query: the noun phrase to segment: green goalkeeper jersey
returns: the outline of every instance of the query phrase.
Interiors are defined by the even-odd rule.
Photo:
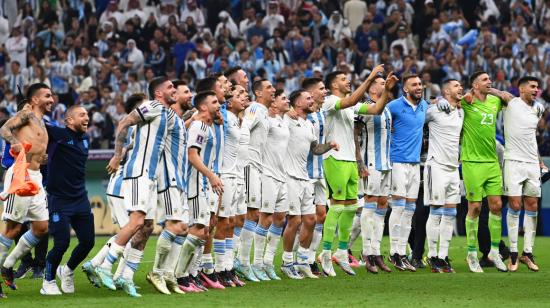
[[[464,110],[464,121],[461,142],[461,160],[473,162],[498,162],[496,150],[496,122],[498,113],[502,107],[502,103],[499,97],[488,94],[484,103],[475,98],[471,105],[462,100],[462,107]]]

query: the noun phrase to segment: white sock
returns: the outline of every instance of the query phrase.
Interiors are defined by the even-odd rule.
[[[234,237],[232,238],[226,238],[225,241],[225,270],[230,271],[233,269],[234,251]]]
[[[133,277],[136,270],[137,271],[139,264],[140,264],[143,257],[143,251],[135,249],[136,248],[130,248],[125,259],[125,263],[126,265],[123,271],[121,276],[126,280],[129,281],[133,281]]]
[[[195,250],[194,256],[190,266],[189,267],[189,274],[193,276],[197,276],[200,269],[201,265],[202,256],[204,252],[204,245],[200,245],[202,246],[198,246]]]
[[[171,245],[171,248],[166,261],[165,263],[165,267],[163,268],[164,274],[169,276],[170,278],[175,277],[175,272],[179,257],[181,253],[182,246],[185,241],[185,236],[176,236],[174,240]]]
[[[294,240],[293,244],[293,248],[292,250],[293,252],[297,252],[298,249],[300,244],[300,240],[301,224],[300,224],[297,230]]]
[[[438,256],[440,259],[444,259],[448,257],[448,252],[453,233],[456,217],[456,212],[457,214],[456,208],[443,208],[443,215],[441,219],[440,229],[439,252]]]
[[[264,252],[266,242],[266,238],[268,231],[267,229],[258,224],[256,227],[254,235],[254,258],[253,264],[256,266],[260,266],[263,264]]]
[[[407,202],[401,218],[400,238],[399,240],[398,251],[399,255],[406,255],[406,249],[410,232],[412,228],[412,219],[414,214],[415,208],[415,202]]]
[[[160,273],[158,274],[163,274],[163,268],[165,268],[165,264],[173,243],[175,239],[175,234],[167,230],[163,230],[159,236],[157,241],[155,254],[155,258],[153,268],[153,272]]]
[[[308,264],[313,264],[315,260],[316,254],[322,239],[323,228],[323,224],[316,224],[314,228],[314,230],[312,240],[309,248],[310,250],[310,256],[308,260]]]
[[[104,260],[107,255],[110,246],[112,242],[116,239],[116,235],[115,235],[110,238],[107,242],[99,251],[90,261],[93,267],[96,267],[100,265]]]
[[[241,227],[234,227],[233,234],[233,247],[234,255],[237,254],[237,251],[240,246],[241,240],[240,242],[240,237],[242,229]]]
[[[356,212],[353,221],[350,233],[350,237],[348,245],[348,247],[350,250],[353,246],[356,240],[359,236],[361,233],[361,214]]]
[[[282,257],[283,263],[284,264],[294,263],[294,255],[292,251],[288,252],[287,251],[283,251]]]
[[[536,232],[537,218],[538,213],[535,211],[529,211],[525,210],[524,223],[524,252],[528,253],[532,253],[535,239]]]
[[[213,245],[215,260],[215,266],[214,271],[219,273],[220,272],[224,271],[226,266],[225,259],[226,255],[225,244],[225,239],[213,239]]]
[[[372,243],[373,239],[374,227],[374,213],[376,209],[377,204],[374,202],[367,202],[364,206],[360,218],[360,226],[362,241],[362,255],[368,256],[373,254]]]
[[[113,276],[113,281],[115,281],[120,277],[122,276],[122,272],[123,273],[126,266],[126,262],[125,261],[127,258],[128,252],[130,248],[131,250],[131,241],[129,241],[125,247],[125,249],[123,255],[120,257],[117,268],[114,275]]]
[[[507,213],[507,224],[509,243],[510,247],[510,252],[518,252],[518,239],[519,219],[520,211],[516,211],[509,207]]]
[[[29,230],[23,234],[15,247],[7,257],[4,262],[3,266],[6,268],[12,268],[19,259],[30,251],[34,247],[39,243],[40,239],[33,234],[31,230]]]
[[[212,255],[210,252],[206,253],[204,251],[204,247],[202,250],[202,256],[200,259],[200,269],[206,274],[210,274],[214,273],[214,267]]]
[[[0,265],[3,264],[8,255],[10,249],[13,243],[13,239],[9,239],[2,235],[0,235]]]
[[[371,248],[375,256],[381,255],[380,245],[381,247],[381,241],[383,237],[384,228],[385,224],[385,217],[387,212],[387,208],[376,208],[374,216],[374,228],[373,237],[371,243]]]
[[[193,235],[188,235],[182,247],[179,258],[176,268],[176,278],[180,278],[185,276],[185,273],[187,273],[192,262],[194,258],[195,249],[199,246],[204,245],[204,241]]]
[[[107,255],[104,261],[100,266],[104,269],[110,272],[112,269],[113,264],[114,264],[123,253],[125,248],[125,246],[121,246],[116,243],[117,242],[112,242]]]
[[[442,212],[443,208],[439,207],[431,207],[429,216],[426,223],[426,237],[428,245],[428,255],[427,253],[428,258],[435,257],[438,255],[437,251],[440,234],[440,226],[442,219]]]
[[[240,240],[240,244],[238,254],[238,259],[242,265],[246,266],[250,264],[250,252],[252,244],[254,238],[254,234],[257,223],[249,220],[245,220],[243,228],[241,231]]]
[[[268,230],[267,239],[267,243],[263,260],[263,264],[268,265],[273,265],[274,258],[282,235],[283,229],[284,228],[276,226],[271,224]]]
[[[389,221],[390,250],[391,255],[398,253],[398,247],[400,235],[401,231],[400,232],[401,226],[401,217],[405,207],[405,199],[400,199],[398,200],[392,201],[392,210],[390,214]]]
[[[308,264],[309,252],[309,248],[305,248],[300,245],[297,251],[296,257],[297,261],[297,263],[304,264]]]

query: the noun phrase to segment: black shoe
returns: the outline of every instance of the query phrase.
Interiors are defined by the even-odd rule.
[[[445,272],[448,273],[455,273],[455,271],[451,264],[450,260],[447,256],[443,261],[445,261],[445,262],[447,266],[447,267]]]
[[[227,271],[223,271],[223,272],[216,273],[217,275],[218,280],[225,288],[229,288],[236,287],[235,283],[232,280],[229,276]]]
[[[480,266],[483,268],[493,267],[495,266],[493,261],[489,260],[489,258],[488,257],[484,255],[479,261]]]
[[[2,266],[1,270],[1,274],[5,284],[11,289],[13,290],[17,290],[17,287],[15,283],[14,273],[13,268],[6,268]]]
[[[43,279],[44,277],[44,267],[38,266],[37,266],[33,268],[33,279]]]
[[[204,291],[208,291],[208,287],[207,289],[205,285],[204,285],[202,281],[199,277],[201,275],[196,275],[198,276],[190,276],[192,280],[190,281],[192,282],[196,285],[195,286]]]
[[[31,264],[25,263],[26,262],[21,262],[14,275],[15,279],[20,279],[25,277],[26,275],[32,268]]]
[[[442,271],[441,264],[437,261],[441,260],[436,257],[430,257],[425,259],[429,267],[433,273],[439,273]]]
[[[499,253],[503,261],[507,260],[510,256],[511,253],[509,248],[508,247],[504,245],[500,245],[499,249]]]
[[[395,268],[399,270],[400,271],[404,271],[407,269],[404,265],[400,256],[396,253],[394,254],[389,256],[389,262],[393,264]]]
[[[411,265],[416,269],[421,269],[425,268],[425,266],[421,259],[415,259],[413,258],[410,262]]]
[[[316,261],[314,261],[310,266],[311,271],[314,275],[319,276],[321,275],[321,273],[319,269],[318,265]]]
[[[408,270],[412,272],[416,272],[416,267],[413,266],[408,259],[406,255],[401,255],[403,256],[400,256],[401,261],[404,267]]]
[[[231,269],[233,270],[228,271],[228,276],[234,284],[238,287],[242,287],[246,285],[243,281],[241,281],[236,273],[235,269]]]

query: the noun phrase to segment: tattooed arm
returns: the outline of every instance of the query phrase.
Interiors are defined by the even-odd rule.
[[[114,155],[107,166],[107,171],[110,173],[114,173],[118,168],[121,160],[123,156],[123,150],[124,146],[128,133],[129,127],[138,124],[144,120],[140,115],[137,110],[134,109],[131,113],[126,116],[119,122],[118,127],[116,132],[115,143],[115,151]]]
[[[337,151],[339,150],[339,146],[336,142],[332,141],[328,143],[322,144],[320,144],[316,141],[315,141],[311,143],[310,151],[314,154],[317,155],[321,155],[331,150],[331,149],[335,149]]]
[[[33,114],[29,111],[24,110],[19,112],[12,118],[7,121],[0,129],[0,136],[6,141],[11,144],[13,151],[17,153],[21,150],[21,146],[20,141],[14,136],[15,132],[26,125],[28,125]]]

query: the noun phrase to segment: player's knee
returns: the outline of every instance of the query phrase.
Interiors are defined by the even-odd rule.
[[[508,207],[513,210],[516,211],[520,211],[521,209],[521,202],[519,200],[511,199],[510,199],[508,203]],[[527,202],[525,205],[527,209]]]
[[[80,242],[79,244],[83,246],[85,250],[87,250],[89,251],[94,247],[95,243],[95,237],[92,233],[92,235],[84,237]]]
[[[53,250],[55,250],[59,252],[65,253],[68,249],[70,245],[70,238],[68,235],[67,237],[63,236],[64,237],[54,237],[54,242],[53,240],[54,245]]]
[[[315,223],[315,216],[311,215],[307,215],[303,217],[302,218],[302,224],[304,224],[306,226],[313,226]]]
[[[324,224],[324,223],[326,219],[326,211],[322,210],[324,211],[317,211],[316,214],[316,223],[319,224]]]

